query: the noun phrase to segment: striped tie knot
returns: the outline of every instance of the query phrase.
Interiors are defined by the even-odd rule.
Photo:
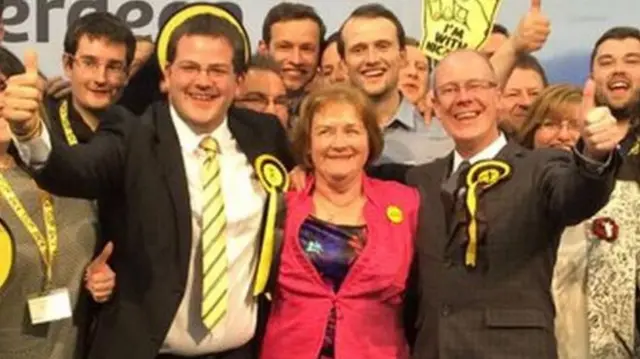
[[[199,147],[205,151],[208,157],[210,157],[215,156],[218,152],[219,154],[219,146],[217,141],[211,137],[207,135],[200,143]]]

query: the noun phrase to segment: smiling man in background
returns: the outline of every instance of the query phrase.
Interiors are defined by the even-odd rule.
[[[620,121],[635,121],[639,119],[632,119],[633,110],[640,100],[640,29],[633,27],[614,27],[605,32],[598,40],[594,46],[591,57],[591,76],[596,81],[598,101],[610,108],[615,117]]]
[[[393,12],[379,4],[368,4],[356,8],[341,27],[338,43],[338,51],[345,63],[350,83],[366,93],[373,104],[379,124],[383,130],[385,144],[379,163],[390,163],[418,164],[428,162],[449,152],[453,147],[453,143],[436,118],[428,126],[408,98],[402,95],[398,87],[400,80],[400,71],[407,64],[406,41],[404,28]]]
[[[318,71],[319,59],[321,46],[326,32],[326,28],[321,18],[313,7],[297,3],[283,2],[270,9],[265,18],[262,29],[262,39],[259,43],[259,51],[263,54],[268,54],[279,64],[288,95],[291,101],[290,106],[291,113],[295,113],[301,100],[312,83]]]
[[[276,116],[284,128],[288,128],[289,113],[288,109],[289,101],[283,79],[280,74],[280,67],[271,57],[259,54],[252,57],[250,61],[248,70],[238,87],[235,103],[238,107],[248,108],[254,111],[270,114]]]
[[[432,117],[431,107],[429,104],[427,93],[429,89],[429,75],[431,64],[430,60],[420,49],[420,44],[418,40],[407,36],[405,45],[406,51],[406,66],[400,72],[399,88],[403,95],[412,103],[427,122],[431,121]]]
[[[518,56],[513,70],[506,82],[501,94],[499,107],[500,115],[500,128],[509,135],[515,135],[522,126],[526,119],[530,107],[533,102],[538,96],[548,85],[548,81],[544,69],[537,59],[528,53],[523,53]]]

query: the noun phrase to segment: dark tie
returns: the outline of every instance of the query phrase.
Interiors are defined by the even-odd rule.
[[[459,187],[458,183],[460,179],[460,175],[464,173],[470,166],[470,163],[465,159],[459,166],[457,170],[449,177],[443,186],[444,190],[453,195]]]

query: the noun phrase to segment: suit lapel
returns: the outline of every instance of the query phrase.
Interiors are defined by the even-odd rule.
[[[427,234],[421,237],[429,240],[423,244],[426,251],[431,253],[432,249],[436,250],[436,256],[441,257],[444,253],[447,242],[447,231],[449,211],[451,196],[443,192],[442,185],[447,178],[450,171],[452,155],[435,161],[424,176],[424,181],[421,185],[423,189],[426,202],[421,206],[422,220],[421,226],[424,226]]]
[[[513,172],[516,170],[518,159],[523,156],[526,149],[514,142],[508,142],[506,146],[496,155],[494,159],[505,162],[511,167],[511,176],[513,176]],[[494,185],[486,191],[480,190],[478,194],[479,199],[485,203],[489,203],[497,198],[502,197],[494,194],[501,192],[500,188],[508,183],[512,178],[508,178]],[[488,206],[492,208],[492,205]]]
[[[444,211],[444,217],[445,229],[448,240],[447,245],[453,237],[457,228],[462,224],[458,211],[461,205],[460,200],[456,198],[459,188],[457,185],[454,191],[451,191],[446,188],[445,184],[449,181],[453,167],[453,152],[444,160],[439,171],[441,172],[440,182],[440,196]],[[467,173],[461,173],[460,175],[459,181],[464,181],[464,176]]]
[[[231,108],[229,111],[228,125],[231,132],[237,142],[241,152],[243,152],[247,157],[248,162],[253,166],[257,157],[262,154],[261,149],[263,152],[264,148],[262,141],[259,141],[259,137],[254,135],[255,129],[253,129],[244,122],[239,114]]]
[[[180,274],[186,279],[192,240],[192,231],[190,201],[184,163],[182,156],[182,152],[167,104],[163,103],[154,105],[151,114],[156,131],[156,159],[160,165],[162,174],[171,196],[173,203],[177,224],[178,232],[178,241],[177,245],[180,264],[179,268],[185,272]]]

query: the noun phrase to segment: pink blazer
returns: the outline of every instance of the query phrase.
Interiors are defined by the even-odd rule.
[[[332,288],[323,282],[315,267],[303,252],[299,240],[299,233],[302,223],[311,214],[313,206],[311,194],[312,180],[303,192],[293,192],[286,194],[287,212],[279,273],[261,355],[261,359],[318,359],[331,309],[335,306],[337,314],[335,349],[337,359],[365,358],[370,359],[402,359],[410,357],[405,337],[402,316],[403,295],[413,255],[419,202],[419,193],[415,190],[395,182],[383,181],[365,177],[363,183],[367,201],[364,207],[364,216],[367,227],[367,241],[363,251],[352,266],[338,293],[334,294]]]

